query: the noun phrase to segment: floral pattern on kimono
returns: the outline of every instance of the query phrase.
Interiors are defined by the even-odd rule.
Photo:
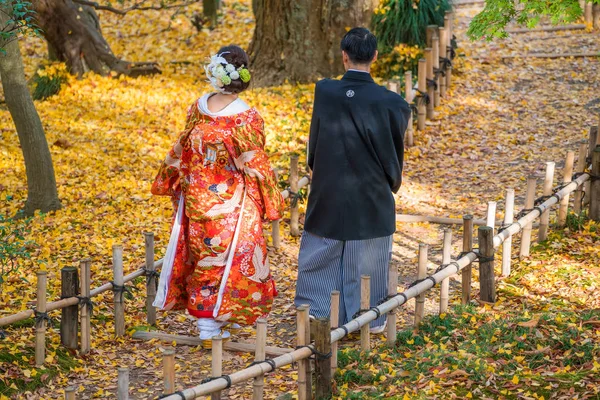
[[[276,290],[269,268],[266,245],[262,232],[262,220],[280,220],[283,209],[283,201],[265,151],[264,122],[254,107],[237,115],[212,117],[200,113],[197,102],[188,111],[186,127],[166,157],[152,186],[152,194],[171,196],[176,206],[180,195],[184,195],[184,213],[170,280],[167,284],[165,309],[187,308],[190,314],[200,318],[214,318],[219,321],[228,321],[251,325],[256,319],[269,313]]]

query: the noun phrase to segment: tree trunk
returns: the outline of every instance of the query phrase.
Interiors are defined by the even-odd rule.
[[[27,86],[18,41],[14,40],[7,43],[0,43],[0,48],[4,48],[5,54],[0,54],[0,76],[5,97],[8,108],[16,127],[25,162],[27,179],[28,195],[24,210],[25,215],[32,215],[35,210],[40,210],[44,212],[60,209],[61,204],[58,198],[54,171],[50,153],[42,125]],[[9,22],[11,10],[6,9],[8,13],[0,12],[0,29],[4,29]]]
[[[36,12],[34,16],[44,36],[60,61],[65,61],[73,74],[80,75],[89,70],[102,75],[106,75],[111,71],[131,76],[161,73],[156,63],[132,63],[120,59],[113,54],[108,44],[102,35],[99,18],[93,7],[78,4],[70,0],[37,0],[32,3]]]
[[[321,77],[330,77],[343,73],[343,66],[339,44],[348,27],[368,26],[377,0],[253,0],[252,4],[256,20],[256,26],[250,50],[252,69],[261,73],[256,73],[252,81],[259,86],[276,85],[288,80],[292,82],[312,82]]]
[[[211,29],[216,28],[217,24],[217,13],[219,5],[217,0],[203,0],[203,12],[205,19],[209,20]]]

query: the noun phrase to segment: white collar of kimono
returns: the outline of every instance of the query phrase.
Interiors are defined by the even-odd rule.
[[[198,108],[201,113],[213,117],[226,116],[230,116],[238,114],[246,111],[250,108],[242,99],[238,98],[232,102],[227,106],[223,109],[215,113],[210,111],[207,103],[209,98],[216,93],[211,93],[203,96],[199,99],[198,104]]]

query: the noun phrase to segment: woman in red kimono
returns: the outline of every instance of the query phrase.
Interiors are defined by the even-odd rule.
[[[152,186],[152,194],[172,196],[176,211],[171,236],[163,264],[155,306],[166,310],[187,308],[189,313],[198,318],[200,337],[208,347],[212,336],[230,337],[230,333],[221,328],[228,323],[232,329],[239,328],[238,324],[253,324],[256,319],[269,313],[276,290],[269,268],[265,240],[262,233],[262,220],[276,220],[281,217],[283,202],[265,150],[264,122],[256,109],[248,107],[237,95],[249,86],[248,55],[238,46],[222,47],[205,68],[210,82],[217,91],[199,98],[189,109],[185,129],[166,157]]]

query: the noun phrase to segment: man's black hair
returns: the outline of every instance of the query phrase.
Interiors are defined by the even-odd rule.
[[[347,32],[343,38],[340,46],[342,51],[345,51],[348,55],[351,61],[356,64],[367,64],[371,62],[375,56],[377,49],[377,37],[367,29],[362,27],[356,27]]]

